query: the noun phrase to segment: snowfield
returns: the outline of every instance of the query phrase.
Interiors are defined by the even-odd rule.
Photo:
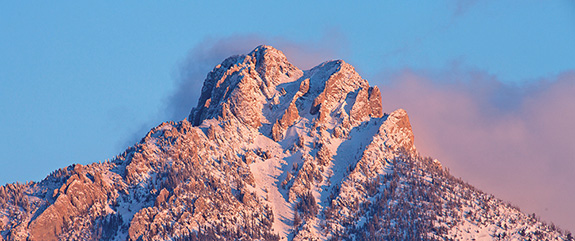
[[[165,122],[154,128],[139,142],[111,160],[87,165],[74,165],[54,171],[41,182],[0,186],[0,240],[573,240],[572,234],[540,220],[536,215],[523,213],[517,208],[477,189],[452,175],[436,159],[420,156],[414,144],[414,134],[406,111],[401,109],[383,113],[380,90],[362,78],[353,67],[341,60],[327,61],[309,70],[301,70],[291,64],[281,51],[263,44],[246,55],[232,56],[218,65],[207,75],[197,106],[192,109],[188,118],[178,122]]]

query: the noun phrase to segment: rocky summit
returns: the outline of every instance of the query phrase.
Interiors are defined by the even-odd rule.
[[[261,45],[248,54],[229,57],[207,74],[197,106],[192,109],[188,118],[179,122],[165,122],[149,131],[141,141],[109,161],[84,165],[75,164],[55,171],[40,182],[16,183],[0,187],[0,240],[572,240],[571,234],[541,221],[536,216],[523,213],[517,208],[477,189],[458,178],[453,177],[437,160],[419,155],[414,144],[414,137],[407,113],[402,108],[385,114],[378,87],[372,86],[355,71],[354,67],[341,60],[327,61],[309,70],[301,70],[289,62],[282,52],[269,46]]]

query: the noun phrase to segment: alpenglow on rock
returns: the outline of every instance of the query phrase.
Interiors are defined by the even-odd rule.
[[[363,79],[352,66],[340,60],[324,62],[309,70],[301,70],[290,63],[282,52],[269,46],[261,45],[246,55],[232,56],[218,65],[207,75],[197,106],[192,109],[188,118],[179,122],[165,122],[154,128],[138,143],[110,161],[85,165],[78,164],[57,170],[40,182],[0,186],[0,240],[348,240],[568,240],[572,235],[544,223],[452,176],[437,160],[421,157],[414,146],[414,136],[406,111],[399,109],[386,114],[382,107],[380,90]]]

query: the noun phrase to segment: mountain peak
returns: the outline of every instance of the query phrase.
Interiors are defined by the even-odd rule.
[[[141,141],[110,161],[72,166],[55,171],[39,183],[11,184],[0,186],[0,240],[313,240],[472,240],[476,239],[533,240],[569,240],[569,236],[516,209],[454,177],[434,159],[419,157],[414,144],[414,136],[406,110],[400,109],[387,114],[383,113],[380,90],[361,77],[352,66],[341,60],[326,61],[309,70],[303,71],[292,65],[280,51],[263,44],[247,54],[230,57],[214,68],[206,78],[198,104],[191,112],[189,118],[179,122],[166,122],[152,129]]]
[[[283,59],[287,59],[283,52],[271,46],[267,45],[259,45],[248,54],[249,55],[255,56],[258,55],[273,55]]]
[[[315,122],[319,125],[328,125],[333,126],[343,124],[342,134],[347,133],[355,126],[370,118],[379,118],[383,116],[381,101],[381,94],[377,87],[370,87],[367,81],[356,72],[354,67],[342,60],[327,61],[307,71],[301,71],[290,63],[282,52],[270,46],[260,45],[248,54],[226,60],[216,67],[206,78],[198,105],[191,112],[189,119],[192,124],[198,126],[206,119],[221,118],[233,118],[272,137],[276,141],[283,138],[286,130],[302,118]]]
[[[301,75],[301,71],[287,60],[287,58],[283,52],[267,45],[260,45],[250,52],[247,56],[251,56],[256,70],[268,88],[274,87],[279,84],[293,80],[293,76]]]
[[[277,87],[278,85],[295,81],[303,75],[302,71],[290,63],[282,52],[269,46],[261,45],[248,54],[228,58],[214,68],[208,75],[204,83],[198,104],[191,112],[188,119],[194,125],[200,125],[206,119],[221,117],[225,118],[233,116],[252,127],[261,127],[261,109],[266,100],[273,98],[278,92]]]

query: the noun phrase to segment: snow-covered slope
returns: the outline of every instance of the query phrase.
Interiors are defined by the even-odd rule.
[[[450,175],[438,161],[419,156],[414,145],[414,137],[406,111],[400,109],[387,114],[383,113],[380,89],[371,86],[348,64],[341,60],[325,62],[309,70],[300,70],[289,62],[282,52],[269,46],[259,46],[247,55],[229,57],[207,75],[198,104],[187,119],[176,123],[166,122],[153,129],[136,145],[109,161],[87,165],[75,165],[55,171],[40,183],[12,184],[0,187],[0,240],[87,240],[92,239],[115,240],[237,240],[337,240],[344,239],[367,240],[542,240],[569,240],[572,236],[538,220]]]

